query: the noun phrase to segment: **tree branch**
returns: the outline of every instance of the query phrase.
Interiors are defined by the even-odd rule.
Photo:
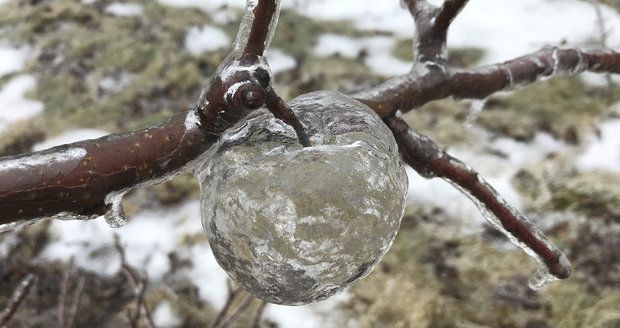
[[[7,305],[1,313],[0,311],[0,327],[7,327],[9,323],[21,305],[28,296],[32,287],[37,280],[37,277],[33,274],[28,274],[24,279],[20,281],[18,285],[15,289]]]
[[[470,98],[477,99],[483,99],[498,91],[507,90],[532,83],[544,77],[550,77],[565,74],[576,74],[586,71],[598,73],[620,73],[620,53],[610,50],[603,52],[586,52],[576,49],[564,49],[556,47],[546,47],[536,52],[501,64],[483,67],[472,70],[449,71],[447,75],[433,70],[422,72],[415,70],[408,74],[394,78],[374,88],[353,95],[353,97],[371,108],[384,118],[392,116],[398,111],[406,112],[419,107],[431,101],[452,97],[458,99]]]
[[[38,217],[45,217],[65,213],[82,216],[103,215],[107,210],[106,195],[123,190],[144,182],[169,176],[178,173],[183,166],[203,153],[216,140],[205,135],[197,125],[198,121],[193,110],[186,114],[175,117],[165,123],[122,135],[114,135],[57,147],[47,150],[0,159],[0,224]]]
[[[304,129],[295,116],[281,101],[273,89],[271,73],[263,54],[269,44],[279,14],[280,0],[248,1],[244,18],[234,49],[216,71],[203,91],[197,105],[186,114],[177,116],[164,123],[125,134],[109,136],[62,146],[39,152],[0,158],[0,225],[36,218],[59,216],[76,216],[87,218],[104,214],[111,209],[110,195],[120,194],[140,184],[160,182],[171,178],[182,170],[184,166],[196,159],[214,143],[222,132],[231,127],[251,112],[264,106],[269,99],[274,99],[268,109],[296,129],[302,144],[309,145]]]
[[[455,185],[479,205],[481,211],[489,222],[505,234],[528,253],[533,253],[546,267],[548,272],[559,279],[565,279],[571,274],[570,263],[562,252],[521,214],[501,197],[493,187],[480,177],[478,173],[457,159],[444,152],[429,138],[414,131],[402,120],[396,117],[386,118],[386,123],[393,132],[405,161],[413,168],[423,176],[429,178],[440,177]]]
[[[456,17],[462,10],[468,2],[470,0],[445,0],[442,5],[437,14],[435,18],[434,25],[434,30],[436,34],[441,34],[446,35],[449,28],[451,24]]]

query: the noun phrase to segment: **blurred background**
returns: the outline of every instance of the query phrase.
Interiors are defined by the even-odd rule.
[[[545,80],[480,101],[439,100],[404,116],[411,125],[481,172],[510,202],[523,211],[557,243],[573,263],[574,276],[536,292],[526,286],[536,264],[489,227],[470,201],[443,181],[425,180],[410,170],[408,206],[394,245],[370,275],[339,296],[318,304],[293,308],[266,304],[234,286],[215,261],[201,227],[197,184],[192,177],[183,175],[170,182],[134,191],[123,201],[130,223],[116,230],[107,226],[103,218],[89,221],[45,221],[0,235],[0,310],[8,304],[18,284],[31,273],[35,277],[27,298],[11,319],[11,327],[147,327],[152,324],[158,327],[315,327],[620,327],[620,79],[590,74]],[[0,155],[10,155],[144,127],[186,110],[196,102],[202,85],[226,55],[237,31],[244,0],[0,0]],[[315,90],[335,90],[351,94],[409,70],[413,56],[411,47],[414,30],[411,16],[396,0],[376,1],[283,0],[284,10],[268,58],[275,75],[278,91],[287,99]],[[587,1],[573,0],[472,0],[455,22],[449,40],[451,65],[462,68],[501,62],[534,51],[548,44],[590,49],[605,46],[620,51],[620,2],[616,0]]]

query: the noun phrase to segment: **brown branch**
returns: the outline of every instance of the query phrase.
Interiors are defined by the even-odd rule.
[[[257,5],[253,12],[254,19],[252,25],[244,51],[244,55],[249,54],[259,56],[263,56],[269,41],[270,35],[278,18],[279,4],[280,0],[259,0]]]
[[[567,278],[571,272],[570,265],[562,252],[521,214],[511,206],[485,181],[480,177],[478,173],[463,163],[443,151],[429,138],[414,131],[401,119],[394,117],[386,119],[386,123],[393,132],[405,161],[424,177],[440,177],[456,185],[476,202],[482,206],[481,211],[491,213],[496,219],[487,218],[501,230],[505,231],[508,237],[513,237],[535,253],[545,265],[549,273],[558,278],[563,279]]]
[[[441,34],[446,35],[449,28],[453,21],[456,17],[462,10],[468,2],[470,0],[445,0],[442,5],[435,17],[434,26],[434,30],[436,34]]]
[[[264,312],[268,304],[266,301],[262,301],[261,299],[261,302],[258,308],[254,317],[254,319],[252,327],[254,328],[258,328],[260,327],[260,323],[262,319]]]
[[[197,105],[186,114],[177,116],[162,124],[120,135],[114,135],[53,148],[49,150],[10,157],[0,158],[0,225],[24,220],[61,215],[65,217],[75,216],[88,218],[104,214],[111,209],[110,195],[122,193],[138,185],[170,179],[186,165],[200,156],[216,141],[221,133],[241,120],[249,113],[265,105],[268,95],[273,94],[279,99],[273,90],[269,68],[262,54],[267,46],[279,13],[279,0],[259,0],[255,7],[253,2],[248,2],[245,24],[250,24],[250,30],[241,29],[237,42],[245,43],[244,52],[239,59],[234,50],[219,67],[202,93]],[[281,106],[280,102],[268,108],[294,127],[302,144],[309,144],[302,125],[291,111],[285,111],[286,106]]]
[[[108,194],[124,190],[133,186],[177,172],[185,165],[208,149],[215,139],[206,135],[197,125],[197,121],[189,119],[193,112],[172,118],[167,122],[151,127],[121,135],[114,135],[57,147],[48,150],[4,158],[0,158],[0,224],[31,218],[52,216],[62,213],[84,216],[100,215],[106,212],[108,206],[105,201]]]
[[[10,322],[22,303],[23,303],[28,296],[34,284],[37,280],[36,276],[33,274],[28,274],[25,278],[21,280],[13,292],[8,304],[2,312],[0,312],[0,327],[7,327],[9,322]]]
[[[563,49],[555,47],[546,47],[536,52],[501,64],[483,67],[472,70],[449,71],[447,75],[433,70],[423,71],[413,71],[408,74],[394,78],[370,90],[358,93],[352,96],[374,110],[384,118],[392,116],[398,111],[406,112],[419,107],[431,101],[452,97],[458,99],[468,98],[483,99],[498,91],[507,90],[532,83],[542,78],[566,74],[575,74],[587,71],[597,73],[620,73],[620,53],[611,50],[603,52],[586,52],[576,49]]]

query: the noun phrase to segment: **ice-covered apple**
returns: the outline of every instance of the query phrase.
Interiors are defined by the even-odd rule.
[[[289,104],[306,128],[313,146],[302,148],[293,129],[264,110],[257,111],[222,136],[199,175],[202,185],[202,220],[216,259],[235,282],[260,298],[275,304],[299,305],[322,300],[337,293],[369,273],[390,247],[399,228],[407,191],[407,176],[399,158],[397,146],[391,132],[373,111],[361,103],[337,92],[315,92],[298,97]]]

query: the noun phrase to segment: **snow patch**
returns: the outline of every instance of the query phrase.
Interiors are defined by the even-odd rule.
[[[116,16],[123,17],[129,17],[142,15],[143,11],[143,6],[138,4],[132,3],[112,3],[105,8],[106,12]]]
[[[620,120],[611,120],[600,125],[601,137],[598,139],[593,140],[587,149],[577,160],[577,167],[581,170],[608,170],[614,172],[620,172]]]
[[[27,61],[31,58],[33,54],[33,50],[31,48],[24,46],[19,48],[2,45],[0,45],[0,77],[8,74],[17,72],[23,69],[26,61]]]
[[[177,327],[181,324],[181,320],[178,317],[174,312],[169,302],[164,301],[159,304],[153,313],[153,320],[156,327],[166,328]]]
[[[185,44],[186,49],[193,55],[197,56],[202,54],[216,51],[222,49],[228,48],[231,44],[231,39],[224,31],[216,27],[208,25],[204,25],[202,28],[196,27],[191,27],[186,35]]]
[[[345,292],[321,302],[303,306],[288,306],[268,304],[265,310],[264,317],[277,323],[279,328],[309,328],[338,327],[334,321],[334,310],[340,305],[348,301],[350,296],[345,290]]]
[[[28,119],[37,115],[43,111],[44,107],[43,103],[25,98],[26,93],[35,87],[36,81],[34,77],[30,75],[20,75],[10,80],[0,91],[0,132],[5,129],[11,124],[19,121]]]
[[[278,49],[272,49],[274,48],[268,50],[266,56],[273,75],[277,75],[278,73],[286,71],[295,68],[296,64],[295,59],[291,56]]]

